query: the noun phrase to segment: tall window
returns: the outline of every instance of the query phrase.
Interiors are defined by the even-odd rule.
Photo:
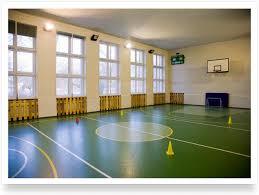
[[[156,54],[154,54],[153,57],[153,92],[156,93],[164,93],[165,91],[165,67],[164,56]]]
[[[58,33],[56,39],[56,95],[59,97],[65,97],[84,96],[85,70],[84,42],[84,38],[80,36],[75,35],[66,33]]]
[[[142,50],[135,49],[131,49],[130,53],[131,69],[131,93],[145,93],[145,60],[144,51]]]
[[[29,25],[15,22],[10,20],[8,28],[8,93],[9,99],[18,99],[35,98],[36,94],[36,88],[35,90],[36,82],[36,67],[35,62],[36,62],[35,58],[36,48],[36,35],[37,27]]]
[[[119,49],[118,45],[110,43],[106,43],[102,42],[99,45],[99,56],[100,60],[99,65],[99,87],[100,95],[114,95],[119,94]]]

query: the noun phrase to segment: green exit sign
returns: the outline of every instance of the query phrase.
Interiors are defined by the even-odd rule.
[[[177,53],[175,54],[177,55],[172,56],[171,59],[171,64],[174,65],[180,64],[184,64],[184,62],[185,56],[183,54]]]

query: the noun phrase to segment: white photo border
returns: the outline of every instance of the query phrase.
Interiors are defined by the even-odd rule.
[[[2,183],[5,184],[153,184],[233,184],[257,184],[258,162],[258,147],[258,134],[257,130],[258,124],[257,120],[258,118],[258,66],[258,12],[256,1],[224,2],[225,1],[217,2],[206,2],[202,1],[196,2],[185,1],[177,2],[149,2],[147,5],[147,2],[112,2],[101,4],[98,2],[72,2],[61,3],[57,1],[53,2],[48,1],[44,2],[34,2],[30,1],[18,2],[13,2],[5,3],[2,8],[1,17],[1,23],[4,28],[1,28],[1,62],[2,66],[0,67],[1,73],[0,108],[1,106],[1,134],[2,142],[1,146],[2,152],[2,167]],[[135,178],[129,179],[123,178],[101,179],[88,178],[74,179],[55,178],[45,179],[36,178],[30,179],[22,179],[8,178],[8,103],[8,73],[7,66],[3,66],[4,64],[8,64],[8,42],[7,44],[8,9],[16,9],[32,8],[36,9],[59,8],[103,8],[107,9],[112,8],[128,8],[137,9],[141,8],[150,9],[186,9],[190,8],[195,9],[203,9],[207,8],[212,9],[218,8],[219,9],[233,8],[234,9],[243,8],[251,9],[251,178],[194,178],[172,178],[168,179],[152,178],[153,179]]]

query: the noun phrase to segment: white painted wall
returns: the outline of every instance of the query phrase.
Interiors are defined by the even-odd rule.
[[[204,105],[205,103],[205,92],[225,92],[230,94],[230,98],[229,103],[230,107],[250,108],[250,87],[251,75],[250,77],[251,66],[250,37],[245,36],[234,40],[203,45],[179,49],[170,51],[170,56],[178,52],[185,55],[185,64],[172,66],[172,74],[171,72],[173,86],[171,90],[175,92],[185,92],[185,104]],[[219,59],[222,58],[230,58],[230,71],[227,73],[207,73],[207,60],[215,59]]]
[[[56,116],[56,37],[56,31],[60,31],[72,33],[86,37],[85,45],[86,51],[86,84],[87,108],[88,112],[99,111],[99,47],[98,42],[89,41],[92,34],[99,34],[99,40],[115,43],[120,46],[120,73],[121,85],[122,107],[126,108],[131,106],[130,85],[130,56],[129,49],[125,48],[124,45],[126,40],[121,38],[79,27],[72,25],[50,20],[45,18],[23,13],[18,11],[11,10],[9,13],[9,18],[18,22],[37,26],[37,37],[36,46],[37,50],[36,57],[37,62],[36,66],[37,72],[37,94],[39,101],[39,117]],[[147,56],[146,70],[147,74],[146,76],[147,80],[146,84],[147,104],[152,106],[153,102],[153,84],[152,80],[153,76],[153,72],[152,55],[148,53],[148,49],[154,49],[156,53],[161,54],[165,56],[165,61],[169,63],[168,56],[168,51],[143,44],[135,42],[133,42],[133,47],[144,50]],[[170,74],[171,68],[170,64],[166,64],[166,101],[169,102],[169,96],[171,88]],[[54,32],[47,32],[43,30],[44,23],[51,21],[54,24],[56,28]]]

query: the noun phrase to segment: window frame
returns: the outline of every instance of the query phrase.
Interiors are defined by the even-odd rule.
[[[132,88],[130,83],[130,90],[131,94],[145,94],[146,92],[146,55],[145,51],[140,49],[135,48],[131,48],[133,49],[130,49],[130,74],[131,82],[134,81],[135,89],[134,93],[133,91],[132,93]],[[142,81],[143,83],[142,90],[143,88],[142,92],[138,92],[136,91],[137,87],[137,81]],[[142,63],[138,63],[137,60],[137,52],[141,52],[143,54],[142,57]],[[137,68],[138,66],[143,67],[142,77],[138,77],[137,70]],[[132,64],[135,68],[135,74],[133,78],[131,72],[131,68]],[[135,59],[133,63],[131,60],[131,52],[134,51],[134,57]]]
[[[153,62],[153,93],[165,93],[165,57],[164,55],[155,53],[156,54],[153,54],[152,62]],[[161,81],[162,83],[162,90],[158,89],[157,84],[156,85],[156,90],[154,87],[154,83],[160,83]],[[157,78],[157,76],[158,70],[162,70],[162,78]],[[161,59],[161,65],[159,65],[160,63],[158,59],[158,57],[161,57],[162,61]],[[156,79],[154,76],[155,76],[154,74],[154,70],[156,70]],[[154,64],[154,58],[156,55],[156,61],[155,59],[156,64]]]
[[[56,70],[55,68],[56,76],[56,96],[57,98],[76,97],[81,97],[86,95],[85,85],[86,79],[86,65],[85,38],[84,36],[78,35],[72,33],[68,33],[59,31],[56,34],[56,65]],[[57,57],[64,57],[68,59],[68,73],[66,74],[57,73]],[[57,51],[57,39],[59,35],[66,36],[68,37],[68,53],[62,52]],[[57,80],[58,78],[63,79],[68,79],[68,93],[65,95],[58,95],[57,92]],[[80,75],[72,74],[72,60],[74,59],[78,59],[82,60],[82,72]],[[82,39],[82,54],[74,54],[72,53],[73,47],[73,38],[78,38]],[[73,94],[73,85],[72,80],[74,79],[81,79],[81,83],[82,89],[81,87],[81,92],[79,95]]]
[[[10,52],[9,51],[13,51],[13,71],[9,71],[9,63],[8,66],[8,79],[10,75],[11,76],[13,77],[14,91],[14,92],[13,96],[9,96],[8,92],[8,99],[10,100],[21,99],[19,100],[28,99],[36,99],[37,97],[37,92],[36,85],[37,79],[36,60],[37,46],[36,41],[37,35],[34,37],[32,37],[33,44],[33,48],[29,48],[20,46],[18,46],[18,40],[17,27],[18,22],[14,20],[15,24],[15,30],[14,34],[8,32],[8,35],[11,34],[13,35],[13,44],[11,45],[10,46],[8,42],[8,54]],[[24,72],[18,71],[18,52],[24,52],[31,53],[33,57],[32,61],[33,71],[31,72]],[[19,96],[18,83],[18,77],[30,77],[33,79],[32,92],[33,95],[29,97]],[[34,25],[26,24],[25,25],[32,26]],[[9,91],[9,87],[8,86],[8,91]],[[20,23],[23,24],[25,23]]]
[[[120,55],[119,57],[120,52],[120,48],[118,44],[104,41],[100,41],[99,44],[99,48],[98,52],[99,60],[98,68],[99,80],[98,87],[99,85],[99,96],[107,96],[120,95]],[[106,80],[107,83],[106,83],[108,87],[107,87],[108,89],[107,93],[101,93],[100,90],[100,81],[102,80]],[[107,72],[107,76],[101,76],[100,73],[100,63],[103,62],[107,63],[106,72]],[[110,59],[110,46],[115,46],[117,49],[116,53],[117,57],[117,59],[116,60],[112,59]],[[101,44],[105,44],[107,48],[106,52],[106,58],[101,58],[100,55],[100,46]],[[116,63],[117,65],[117,75],[116,77],[112,77],[111,74],[111,69],[110,64],[112,63]],[[117,91],[116,93],[112,93],[111,90],[111,82],[115,80],[116,82],[117,80]]]

